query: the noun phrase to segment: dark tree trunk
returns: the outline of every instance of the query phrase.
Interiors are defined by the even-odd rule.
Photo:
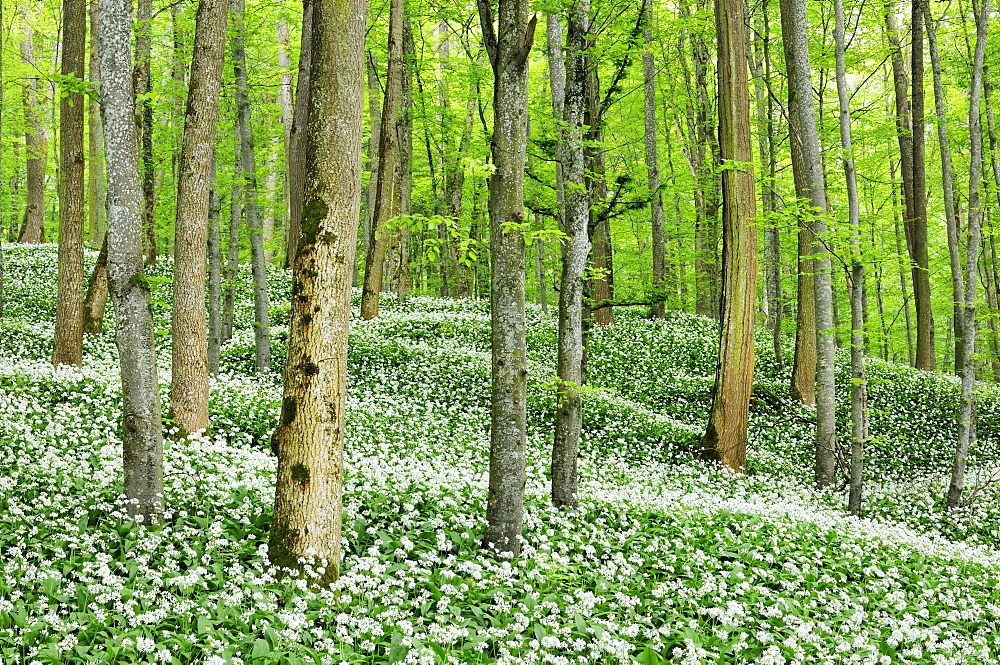
[[[286,260],[285,268],[292,268],[298,247],[301,224],[305,177],[305,155],[307,134],[306,130],[309,120],[310,75],[312,52],[312,21],[314,0],[303,0],[302,32],[300,42],[300,52],[292,123],[289,139],[289,153],[287,157],[287,166],[289,182],[289,215]]]

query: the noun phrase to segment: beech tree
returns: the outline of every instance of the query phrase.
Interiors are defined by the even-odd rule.
[[[139,169],[139,145],[134,116],[134,91],[131,66],[132,6],[128,0],[100,0],[99,22],[102,116],[105,131],[105,151],[108,167],[108,285],[115,312],[116,342],[120,360],[124,404],[122,434],[124,458],[124,484],[128,510],[134,519],[149,524],[160,520],[163,508],[162,430],[149,284],[143,273],[142,220],[143,201]]]
[[[183,139],[179,162],[175,233],[172,320],[171,324],[172,348],[171,415],[180,435],[209,428],[208,399],[209,394],[208,341],[205,307],[205,292],[208,222],[214,148],[223,62],[228,4],[225,0],[200,0],[196,20],[194,56],[192,61]]]
[[[523,517],[523,493],[526,480],[525,455],[526,393],[525,253],[523,195],[527,134],[527,91],[528,57],[533,41],[536,17],[528,18],[528,0],[498,0],[496,28],[490,0],[477,0],[484,43],[494,74],[494,120],[491,150],[495,169],[490,177],[489,194],[490,242],[492,261],[490,294],[491,310],[492,372],[490,481],[483,546],[501,555],[518,557]]]
[[[293,266],[293,290],[287,359],[281,417],[271,443],[278,457],[274,517],[269,540],[269,559],[276,565],[301,571],[304,560],[317,565],[314,583],[325,587],[340,575],[344,432],[347,385],[347,349],[351,288],[360,206],[366,0],[313,0],[308,131],[302,224]]]

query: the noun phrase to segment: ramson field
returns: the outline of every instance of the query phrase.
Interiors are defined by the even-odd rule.
[[[984,385],[979,402],[979,441],[973,449],[967,507],[946,516],[943,507],[956,428],[957,380],[870,361],[872,442],[868,449],[864,519],[846,516],[846,491],[818,494],[811,490],[813,414],[787,400],[787,379],[760,337],[747,477],[735,477],[690,456],[708,415],[717,335],[713,322],[682,314],[651,323],[640,310],[615,312],[619,322],[591,337],[580,511],[568,514],[549,507],[547,476],[554,396],[555,320],[529,308],[529,458],[524,557],[498,563],[478,550],[486,498],[489,412],[489,316],[487,303],[419,298],[385,301],[379,319],[352,323],[343,576],[333,589],[314,594],[303,580],[277,580],[265,557],[276,467],[268,439],[278,415],[290,278],[279,270],[271,275],[274,373],[254,377],[251,293],[243,293],[235,311],[239,331],[222,352],[223,374],[212,384],[212,433],[166,444],[166,524],[161,528],[133,527],[122,517],[119,369],[111,333],[86,339],[84,371],[53,370],[50,363],[55,303],[55,247],[5,247],[5,310],[0,331],[0,661],[6,665],[125,663],[236,665],[501,663],[790,664],[990,664],[1000,658],[1000,389]],[[169,378],[169,262],[160,261],[154,293],[162,394],[166,401]],[[841,357],[841,437],[846,445],[848,379],[846,356]]]

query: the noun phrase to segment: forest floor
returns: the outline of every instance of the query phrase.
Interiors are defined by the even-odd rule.
[[[487,303],[432,299],[384,300],[380,318],[351,324],[343,576],[332,590],[313,594],[302,580],[277,580],[265,557],[276,465],[268,443],[279,409],[290,278],[278,269],[271,274],[273,374],[253,375],[252,298],[247,286],[236,304],[236,336],[222,351],[223,373],[212,383],[211,434],[166,443],[166,522],[161,528],[132,528],[122,516],[119,370],[111,334],[87,338],[84,370],[51,369],[55,301],[55,248],[6,246],[6,307],[0,334],[0,657],[4,664],[130,663],[272,665],[383,663],[681,663],[688,664],[992,663],[1000,661],[1000,487],[988,481],[1000,462],[1000,389],[984,385],[979,402],[979,442],[972,452],[970,482],[979,487],[968,506],[945,516],[943,508],[953,447],[959,385],[953,378],[870,361],[872,437],[867,456],[864,518],[848,517],[844,488],[818,494],[811,487],[813,413],[787,400],[787,360],[780,366],[764,337],[759,341],[747,475],[738,477],[694,459],[691,453],[708,417],[716,352],[715,324],[679,313],[652,323],[639,311],[618,311],[615,326],[594,331],[591,341],[579,512],[560,512],[549,507],[547,472],[552,430],[555,320],[529,307],[528,473],[523,557],[498,563],[479,550],[487,482],[490,359]],[[153,271],[162,394],[166,405],[169,370],[169,261]],[[849,375],[846,355],[839,360],[839,429],[846,448]]]

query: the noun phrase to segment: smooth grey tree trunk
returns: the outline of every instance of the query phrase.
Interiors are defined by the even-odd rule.
[[[796,133],[800,142],[804,184],[809,194],[809,203],[813,210],[809,217],[809,226],[815,238],[824,239],[827,232],[827,200],[812,93],[805,0],[780,0],[782,31],[790,94],[794,94],[795,108],[791,110],[792,131]],[[817,411],[815,481],[817,487],[822,488],[833,484],[836,468],[836,438],[834,364],[835,350],[831,273],[831,262],[829,254],[812,248],[815,274],[813,278],[817,343],[816,348],[816,405]]]
[[[103,146],[104,141],[103,128],[100,116],[100,106],[97,99],[90,99],[87,104],[88,126],[88,200],[89,240],[92,245],[102,246],[106,229],[106,197]],[[98,42],[96,38],[98,21],[97,2],[91,2],[89,12],[91,36],[90,53],[88,69],[91,83],[100,87]]]
[[[591,246],[588,230],[590,214],[590,197],[586,188],[584,116],[587,104],[587,50],[590,34],[590,0],[576,0],[567,10],[568,33],[566,42],[565,79],[561,140],[557,147],[557,155],[564,179],[564,230],[569,238],[562,243],[562,269],[559,294],[556,417],[551,469],[552,481],[552,502],[557,507],[575,509],[578,505],[578,483],[577,462],[582,426],[583,340],[583,276]]]
[[[148,524],[160,522],[163,509],[162,429],[149,285],[143,273],[142,222],[143,199],[139,171],[139,146],[134,113],[134,92],[131,66],[132,8],[129,0],[100,0],[99,17],[102,117],[106,131],[105,152],[108,162],[108,284],[116,315],[116,340],[120,361],[124,402],[122,435],[124,459],[124,486],[128,512],[135,520]]]
[[[525,0],[498,0],[498,24],[495,28],[490,0],[477,0],[483,38],[494,74],[494,128],[491,145],[492,160],[495,170],[489,180],[490,254],[492,262],[491,281],[492,401],[491,416],[490,479],[483,547],[502,557],[517,557],[520,553],[524,487],[526,480],[526,383],[527,378],[525,300],[525,237],[519,229],[524,222],[523,198],[527,135],[528,56],[533,42],[535,19],[528,19],[529,3]]]
[[[851,515],[860,515],[862,499],[863,469],[863,454],[868,436],[867,385],[864,351],[864,322],[863,305],[864,265],[862,259],[860,224],[860,209],[856,169],[853,155],[852,132],[845,60],[845,39],[844,12],[842,0],[834,0],[835,18],[834,34],[841,145],[849,207],[849,222],[851,230],[850,247],[851,267],[849,285],[852,329],[851,336],[851,399],[852,439],[850,469],[850,488],[848,506]]]
[[[956,449],[946,505],[947,510],[958,508],[962,502],[965,480],[966,460],[969,448],[975,437],[975,386],[976,380],[974,359],[976,331],[976,300],[977,296],[979,251],[983,215],[982,184],[983,136],[981,122],[981,99],[990,1],[982,0],[976,18],[976,40],[971,75],[969,117],[970,152],[968,216],[965,286],[963,308],[963,363],[961,375],[961,396]]]
[[[642,56],[644,77],[644,147],[647,175],[647,185],[651,198],[650,202],[653,288],[654,297],[650,312],[652,318],[663,318],[665,311],[664,299],[666,288],[664,221],[663,198],[661,188],[657,139],[656,106],[656,75],[652,50],[652,0],[643,0],[644,23],[644,48]]]
[[[255,335],[255,371],[259,374],[270,370],[270,341],[269,300],[263,232],[259,209],[253,133],[251,123],[249,92],[246,66],[244,8],[244,0],[231,0],[231,9],[235,28],[232,43],[234,71],[236,82],[237,130],[239,144],[239,168],[242,179],[242,194],[251,251],[251,265],[254,285]]]

